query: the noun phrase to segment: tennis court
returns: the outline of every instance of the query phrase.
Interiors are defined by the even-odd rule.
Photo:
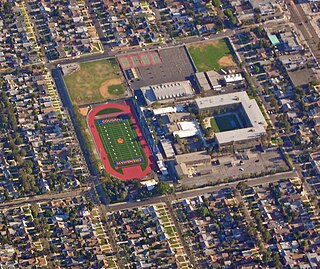
[[[128,59],[123,57],[121,58],[119,58],[119,62],[123,69],[128,69],[130,68],[130,64]]]
[[[127,70],[127,69],[143,67],[150,66],[163,63],[162,62],[159,53],[156,51],[147,51],[149,52],[144,52],[128,54],[119,56],[118,60],[123,70]]]

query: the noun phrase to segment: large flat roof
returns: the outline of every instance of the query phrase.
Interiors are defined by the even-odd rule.
[[[208,81],[206,77],[204,72],[197,72],[195,75],[197,80],[199,84],[203,89],[205,91],[207,91],[211,89],[211,86],[210,86]]]
[[[146,98],[152,101],[152,97],[148,96],[150,91],[151,91],[154,96],[155,99],[158,100],[170,99],[177,98],[185,96],[190,96],[194,95],[194,93],[190,82],[188,81],[178,81],[174,82],[166,83],[156,85],[152,85],[147,87],[142,87],[141,89],[144,94],[145,94]]]
[[[193,93],[190,82],[188,81],[176,81],[178,82],[167,83],[156,85],[150,86],[150,87],[153,91],[156,97],[162,97],[171,96],[176,95],[174,96],[185,95],[192,95]]]
[[[204,161],[202,162],[207,162],[211,160],[211,158],[206,151],[199,151],[201,152],[196,152],[179,155],[176,155],[175,157],[178,164],[184,163],[195,162]]]
[[[250,99],[246,92],[236,92],[238,93],[233,93],[213,96],[196,99],[196,102],[199,109],[202,110],[208,109],[221,106],[226,106],[234,104],[241,104],[252,126],[251,127],[228,131],[217,133],[215,135],[217,140],[219,144],[225,144],[225,143],[254,139],[259,137],[265,133],[265,128],[267,127],[267,123],[257,103],[254,99]]]
[[[227,131],[218,133],[215,133],[216,138],[217,142],[221,145],[226,144],[232,142],[238,142],[246,140],[256,139],[260,137],[266,133],[265,129],[261,126],[257,127],[252,127]]]
[[[175,153],[170,140],[166,139],[162,140],[160,142],[163,148],[165,154],[167,158],[171,158],[176,155],[175,154]]]
[[[249,100],[249,98],[246,92],[239,92],[235,93],[226,94],[211,96],[207,97],[199,98],[196,99],[196,103],[200,111],[201,110],[207,109],[211,108],[216,107],[229,105],[238,103],[240,104],[241,102]]]

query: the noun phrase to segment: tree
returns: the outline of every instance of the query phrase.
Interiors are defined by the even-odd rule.
[[[204,218],[208,216],[210,216],[210,212],[208,208],[205,206],[200,206],[202,207],[198,208],[197,212],[199,213],[202,218]]]
[[[240,190],[243,195],[244,189],[245,191],[248,187],[248,186],[245,182],[242,181],[238,183],[236,187],[237,190]]]
[[[212,0],[212,4],[216,7],[220,7],[222,5],[220,0]]]
[[[169,183],[164,182],[160,181],[155,187],[153,190],[154,195],[164,195],[168,194],[173,193],[174,190]]]
[[[156,101],[157,102],[152,103],[151,107],[154,108],[159,108],[161,106],[160,102]]]
[[[274,107],[277,105],[277,101],[275,97],[273,96],[275,95],[271,95],[270,98],[270,104],[273,108]]]
[[[27,153],[26,150],[22,149],[20,152],[21,157],[25,157]]]
[[[280,257],[278,253],[274,251],[273,253],[272,251],[272,260],[274,264],[275,267],[280,269],[284,267],[283,266],[280,260]]]
[[[268,230],[266,229],[264,229],[262,233],[262,234],[264,241],[268,243],[272,238],[272,236]]]
[[[231,16],[232,18],[233,14],[231,10],[230,9],[226,9],[224,12],[225,15],[230,18]]]
[[[261,21],[261,14],[257,13],[254,14],[254,15],[256,23],[260,23]]]
[[[17,145],[21,145],[23,143],[23,139],[19,136],[18,136],[15,141],[16,146]]]
[[[128,191],[125,185],[121,180],[117,179],[110,177],[112,178],[107,179],[103,185],[102,184],[104,191],[105,191],[107,200],[111,203],[124,201],[126,198],[128,194]]]
[[[37,205],[36,204],[32,204],[30,207],[31,213],[33,217],[33,218],[37,218],[39,213],[39,209]]]
[[[35,123],[34,127],[36,131],[40,131],[41,127],[39,122],[38,122],[36,123]]]
[[[3,6],[3,10],[5,14],[11,14],[12,12],[12,4],[8,2],[5,2]]]

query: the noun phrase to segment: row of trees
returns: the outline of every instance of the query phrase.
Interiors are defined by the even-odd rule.
[[[18,129],[17,121],[13,105],[12,104],[9,100],[8,96],[7,96],[5,91],[3,91],[1,92],[0,113],[0,128],[3,129],[11,129],[15,131]]]
[[[78,106],[74,105],[73,107],[75,118],[76,124],[76,128],[78,128],[85,143],[86,147],[88,151],[88,157],[90,160],[92,168],[94,169],[97,174],[100,170],[101,162],[97,155],[95,151],[95,148],[91,137],[87,126],[85,117],[84,116],[80,114]]]
[[[125,181],[125,182],[110,176],[103,176],[102,179],[102,186],[105,192],[107,200],[111,203],[121,202],[129,199],[129,197],[135,199],[144,199],[155,196],[159,196],[169,194],[174,192],[174,188],[169,184],[165,182],[159,182],[152,190],[148,190],[146,186],[141,184],[139,181]],[[129,193],[129,188],[130,190],[130,196]]]

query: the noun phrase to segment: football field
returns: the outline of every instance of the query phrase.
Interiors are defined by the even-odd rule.
[[[97,129],[110,163],[115,169],[119,170],[123,167],[140,164],[143,166],[147,165],[147,161],[145,155],[138,138],[136,132],[135,128],[132,123],[129,117],[128,116],[120,118],[111,118],[104,120],[95,120],[95,124]],[[146,167],[142,167],[143,170]]]

